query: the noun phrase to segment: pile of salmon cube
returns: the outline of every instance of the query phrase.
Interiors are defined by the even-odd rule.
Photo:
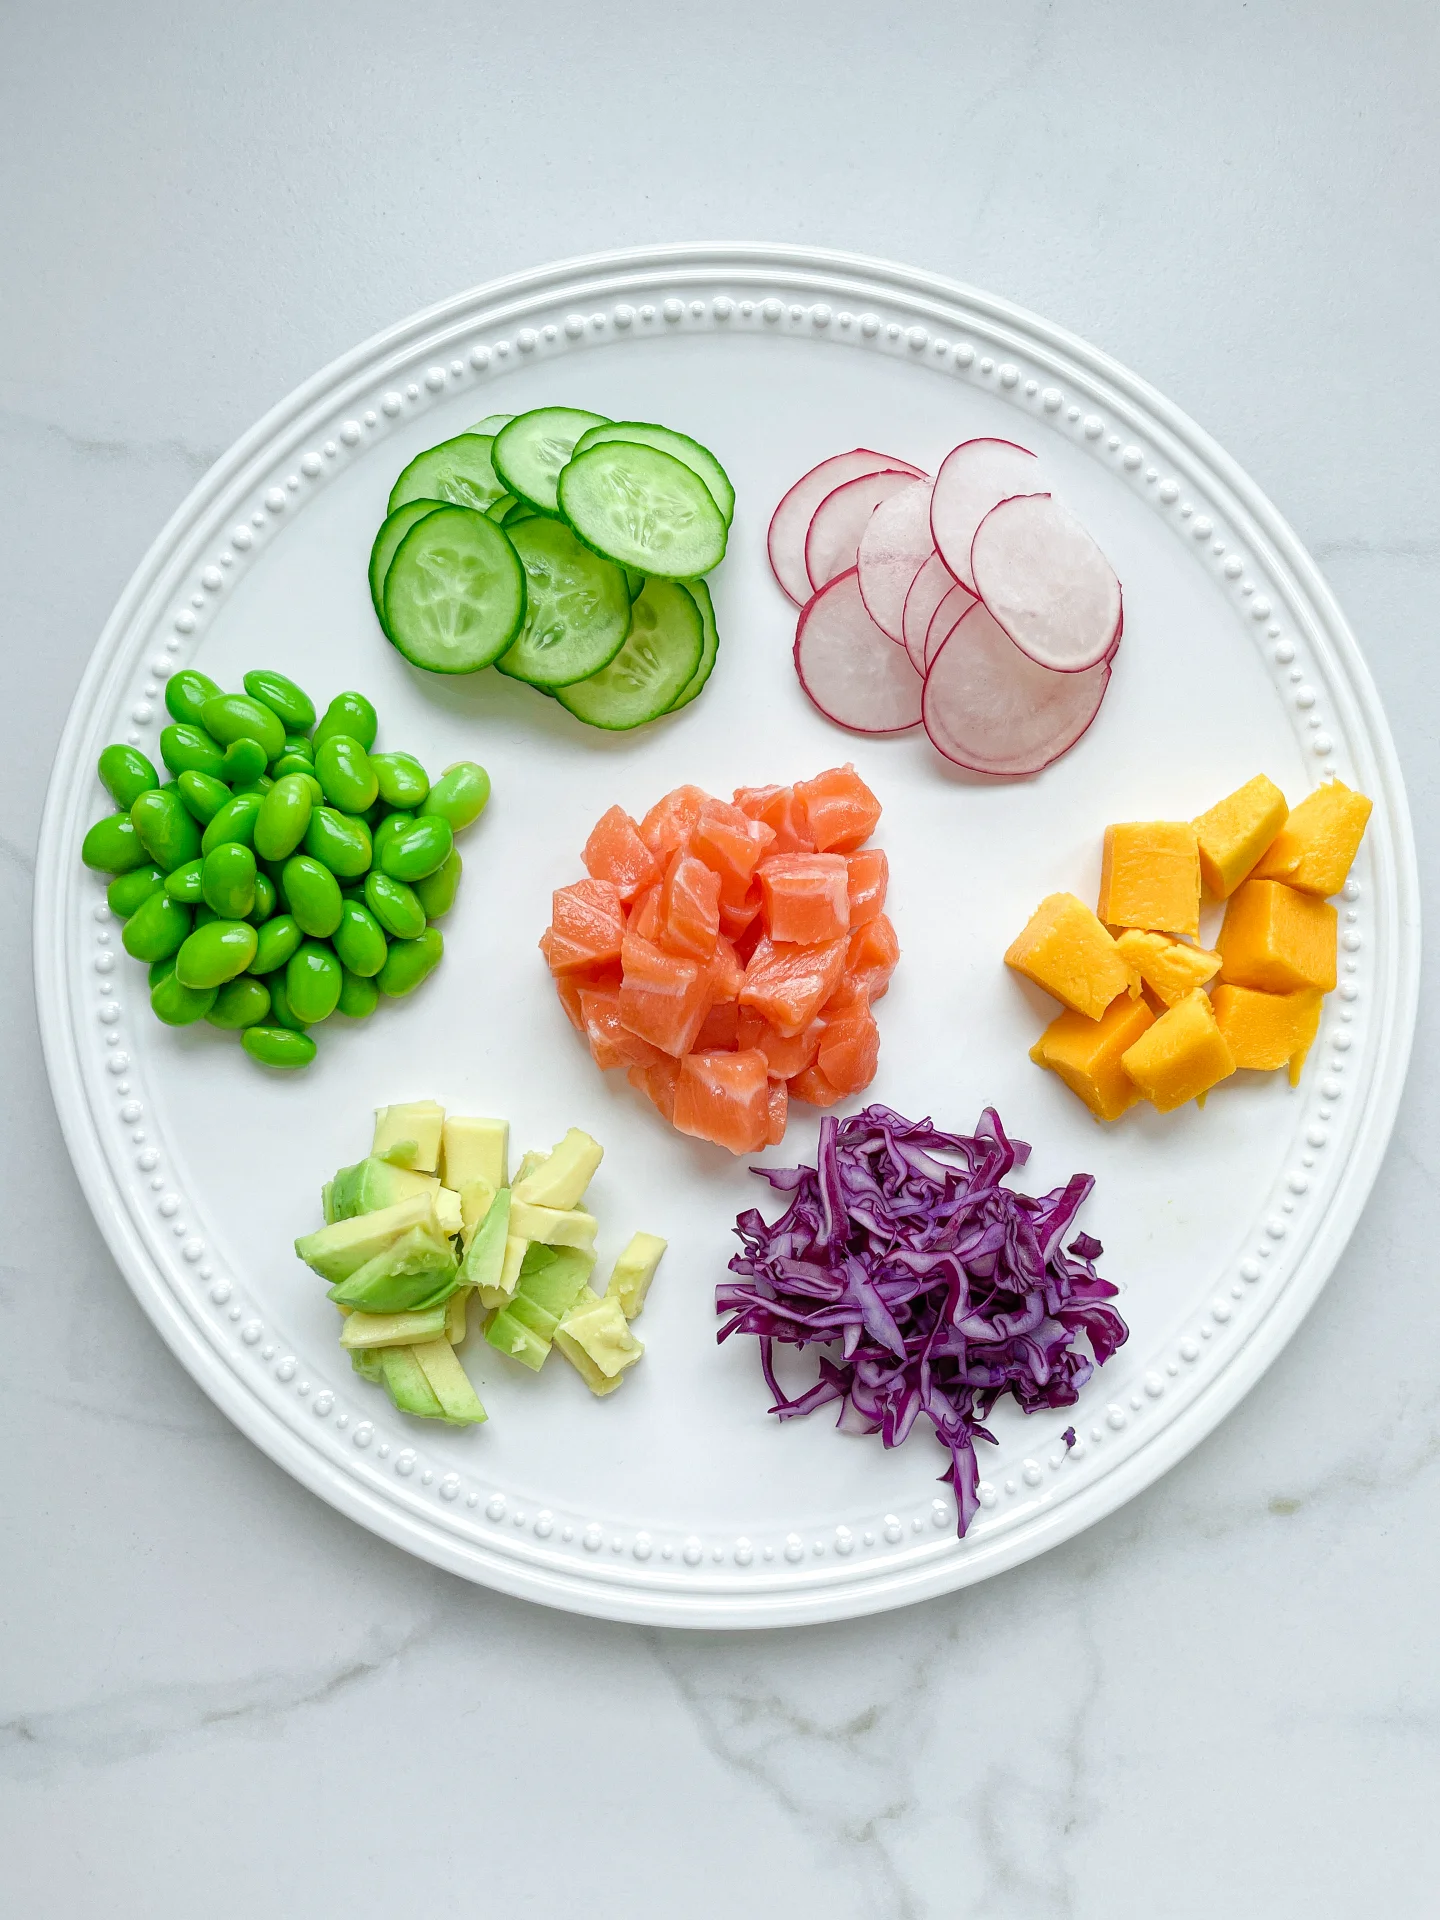
[[[687,784],[664,796],[638,823],[617,805],[600,818],[582,852],[588,878],[554,891],[552,923],[539,941],[566,1013],[602,1069],[624,1067],[630,1081],[677,1130],[743,1154],[781,1143],[791,1096],[823,1108],[868,1086],[877,1068],[879,1039],[871,1004],[883,995],[900,954],[897,937],[884,911],[889,871],[884,851],[865,846],[880,819],[880,803],[849,764],[786,787],[739,788],[727,802]]]

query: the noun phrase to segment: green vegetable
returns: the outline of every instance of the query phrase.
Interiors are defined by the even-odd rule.
[[[385,578],[395,551],[404,536],[416,522],[437,509],[443,503],[438,499],[415,497],[388,514],[375,538],[370,558],[368,574],[372,602],[382,627],[384,623],[383,593]]]
[[[372,843],[369,829],[362,818],[342,813],[329,806],[313,809],[307,829],[304,842],[306,853],[326,867],[339,879],[357,879],[369,869],[372,859]]]
[[[734,516],[735,490],[721,464],[709,450],[688,436],[657,424],[628,421],[607,423],[588,430],[575,445],[576,455],[589,451],[591,447],[615,440],[650,446],[672,455],[691,468],[704,482],[728,527]]]
[[[292,773],[279,777],[263,799],[255,822],[254,841],[257,854],[264,859],[284,860],[302,843],[309,824],[313,806],[310,780],[302,774]]]
[[[151,790],[139,796],[132,806],[130,817],[143,847],[153,861],[167,872],[195,858],[201,850],[201,834],[198,826],[184,806],[177,792],[162,787]]]
[[[207,854],[216,846],[230,842],[238,842],[249,845],[253,844],[255,825],[263,802],[261,796],[253,794],[238,794],[218,810],[206,826],[200,841],[200,850]]]
[[[225,749],[223,777],[235,791],[244,791],[255,785],[264,786],[267,766],[271,757],[261,743],[251,737],[241,737],[230,742]]]
[[[208,824],[215,814],[232,796],[229,789],[221,779],[195,770],[184,770],[177,775],[176,783],[182,802],[195,820],[203,827]]]
[[[151,894],[163,888],[166,877],[157,866],[145,865],[118,876],[111,881],[107,889],[107,902],[112,912],[122,919],[128,919]]]
[[[441,1337],[426,1341],[417,1341],[407,1349],[422,1372],[436,1399],[441,1416],[451,1425],[470,1425],[485,1422],[487,1415],[448,1339]],[[389,1349],[398,1352],[406,1349]]]
[[[122,932],[122,943],[129,954],[136,959],[149,963],[166,959],[176,953],[190,933],[192,918],[188,908],[174,901],[162,890],[151,894],[125,923]]]
[[[127,745],[114,744],[106,747],[99,756],[97,770],[101,781],[119,808],[127,812],[141,793],[158,786],[160,782],[154,765],[143,753]]]
[[[360,900],[348,899],[342,903],[341,919],[333,935],[333,942],[336,952],[346,968],[353,974],[367,978],[379,973],[385,962],[387,951],[386,936],[378,920]]]
[[[283,885],[290,912],[303,931],[316,938],[328,938],[339,925],[342,908],[340,889],[335,877],[325,865],[308,855],[296,855],[286,862],[283,871]]]
[[[204,859],[201,874],[202,895],[207,905],[223,918],[242,920],[249,917],[254,908],[257,871],[254,854],[248,846],[238,842],[228,842],[214,848]]]
[[[420,810],[420,818],[442,817],[454,832],[462,831],[474,822],[486,808],[491,792],[491,783],[487,771],[475,762],[463,761],[449,766],[431,789]]]
[[[255,878],[254,901],[250,912],[246,917],[258,926],[268,921],[277,911],[277,890],[274,882],[267,874],[257,871]]]
[[[441,867],[415,884],[414,892],[428,920],[433,921],[443,917],[453,906],[462,872],[462,860],[458,851],[453,849]]]
[[[374,863],[379,867],[384,849],[394,839],[417,817],[408,811],[401,810],[386,814],[375,828],[372,843]]]
[[[425,500],[465,506],[482,514],[507,491],[492,463],[493,439],[489,434],[465,433],[424,451],[403,470],[391,491],[387,505],[387,516],[393,516],[408,503]]]
[[[275,1024],[297,1032],[304,1031],[308,1023],[296,1014],[290,1003],[285,973],[277,973],[269,977],[269,990],[271,994],[271,1020]]]
[[[285,991],[292,1013],[305,1026],[320,1024],[333,1013],[338,1003],[342,981],[341,963],[330,948],[308,939],[288,961],[285,973]]]
[[[88,831],[82,843],[81,856],[83,863],[93,870],[114,875],[125,875],[148,864],[150,856],[130,815],[118,813],[98,820]]]
[[[526,616],[518,636],[496,663],[498,671],[546,690],[578,680],[604,667],[622,646],[629,630],[631,600],[623,571],[587,548],[564,522],[539,516],[506,528],[526,573]]]
[[[364,1019],[373,1014],[379,1002],[379,991],[373,978],[360,976],[344,968],[338,1007],[339,1012],[353,1019]]]
[[[257,949],[248,969],[253,975],[268,975],[285,965],[302,943],[303,933],[297,921],[290,914],[282,914],[266,921],[257,931]]]
[[[365,812],[376,800],[379,789],[378,776],[364,747],[352,736],[337,733],[327,736],[316,748],[315,771],[327,799],[332,806],[345,813],[358,814]]]
[[[313,759],[308,751],[303,753],[287,743],[286,751],[277,759],[271,763],[269,771],[276,781],[287,775],[297,775],[308,776],[316,789],[314,801],[318,804],[323,798],[323,792],[318,789],[318,781],[313,781]]]
[[[203,860],[197,858],[177,868],[167,876],[164,883],[165,891],[173,899],[185,905],[194,906],[199,904],[203,898]]]
[[[284,753],[297,755],[301,758],[313,764],[314,752],[313,744],[308,732],[287,732],[285,740]]]
[[[438,814],[427,813],[406,824],[392,837],[386,839],[376,856],[376,863],[388,877],[410,884],[427,876],[442,866],[453,848],[453,832],[448,820]]]
[[[410,941],[419,937],[426,930],[426,914],[416,894],[411,887],[382,872],[372,871],[365,878],[363,900],[386,934],[398,940]]]
[[[149,996],[152,1010],[163,1023],[174,1027],[192,1024],[209,1015],[216,997],[214,988],[196,989],[185,985],[178,979],[175,960],[171,958],[152,965]]]
[[[222,746],[241,739],[256,741],[263,749],[266,763],[284,751],[285,726],[271,709],[247,694],[217,693],[205,702],[202,725]]]
[[[558,510],[587,545],[617,564],[652,576],[677,580],[709,573],[724,557],[727,539],[726,522],[702,478],[672,454],[635,443],[610,441],[571,459],[558,476]]]
[[[417,938],[410,940],[397,940],[391,944],[384,964],[376,978],[379,991],[390,997],[402,997],[412,992],[428,977],[443,956],[443,937],[438,928],[427,927]]]
[[[221,692],[219,686],[207,676],[193,669],[185,669],[171,676],[165,686],[164,697],[167,709],[176,721],[196,727],[203,727],[203,713],[206,702]]]
[[[398,1410],[418,1417],[443,1418],[443,1409],[412,1349],[403,1346],[378,1349],[381,1375],[390,1398]]]
[[[220,987],[214,996],[214,1002],[205,1017],[211,1025],[226,1030],[241,1030],[264,1022],[270,1010],[271,998],[269,989],[259,980],[247,974],[232,979]]]
[[[557,513],[557,478],[570,458],[576,442],[588,429],[605,424],[605,417],[576,408],[549,406],[531,410],[516,417],[496,437],[491,454],[495,472],[509,492],[526,501],[544,514]]]
[[[462,1261],[460,1276],[462,1284],[493,1290],[498,1287],[504,1263],[512,1195],[509,1187],[502,1187],[496,1193],[484,1217],[474,1231]],[[482,1293],[482,1304],[486,1303]]]
[[[377,779],[379,799],[387,808],[412,811],[423,804],[430,792],[430,784],[422,764],[410,754],[394,752],[370,756],[370,763]]]
[[[701,616],[702,624],[702,651],[700,661],[691,679],[673,701],[668,711],[679,711],[695,699],[708,681],[717,657],[719,640],[712,599],[706,581],[697,578],[681,583],[694,601]]]
[[[496,1314],[486,1332],[487,1343],[537,1372],[548,1355],[557,1326],[584,1288],[594,1265],[594,1255],[587,1250],[549,1247],[536,1243],[527,1248],[514,1295]]]
[[[355,691],[346,691],[337,695],[330,703],[323,717],[315,728],[312,737],[313,748],[316,754],[324,741],[336,733],[353,737],[368,752],[374,743],[379,728],[375,710],[366,698]]]
[[[288,733],[305,734],[315,724],[316,710],[308,696],[288,677],[272,670],[257,669],[244,674],[243,683],[246,693],[269,708],[280,719]]]
[[[632,632],[610,665],[584,681],[557,690],[556,699],[585,723],[612,730],[629,730],[663,714],[688,688],[701,665],[704,648],[704,627],[698,603],[681,582],[651,578],[632,607]],[[612,447],[584,457],[592,460]]]
[[[279,1068],[300,1068],[312,1063],[317,1051],[314,1041],[305,1034],[270,1026],[259,1025],[249,1027],[242,1033],[241,1042],[247,1052],[261,1064]]]
[[[241,920],[218,918],[196,928],[183,942],[176,956],[176,976],[182,985],[193,988],[215,988],[245,971],[254,957],[257,946],[257,933],[254,927]]]
[[[224,750],[201,728],[185,723],[173,723],[163,729],[160,738],[160,750],[163,761],[172,774],[195,770],[216,779],[224,773]]]
[[[402,539],[391,563],[384,588],[385,629],[393,644],[412,664],[435,672],[470,673],[493,663],[511,645],[523,622],[526,603],[525,573],[507,535],[482,514],[451,505],[419,520]]]

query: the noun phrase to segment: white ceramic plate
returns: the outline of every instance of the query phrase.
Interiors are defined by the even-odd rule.
[[[1381,708],[1353,638],[1314,565],[1253,483],[1173,406],[1089,346],[1002,302],[934,277],[849,257],[758,247],[703,247],[602,256],[481,288],[394,328],[317,376],[242,438],[175,515],[126,590],[93,655],[59,751],[39,850],[37,984],[51,1084],[82,1187],[130,1284],[181,1362],[246,1433],[308,1486],[388,1539],[474,1580],[579,1612],[681,1625],[742,1626],[838,1618],[896,1605],[983,1578],[1075,1533],[1150,1482],[1216,1425],[1290,1337],[1333,1267],[1372,1183],[1392,1123],[1410,1044],[1418,965],[1418,888],[1402,784]],[[999,1417],[977,1522],[959,1543],[939,1450],[923,1429],[900,1451],[835,1434],[826,1415],[782,1425],[770,1417],[752,1341],[715,1349],[713,1299],[737,1209],[769,1197],[741,1163],[665,1130],[617,1074],[601,1076],[564,1020],[535,947],[553,887],[577,877],[588,827],[615,800],[637,813],[682,779],[715,790],[800,777],[849,758],[879,793],[903,961],[878,1015],[884,1044],[874,1097],[965,1131],[989,1102],[1035,1150],[1024,1180],[1037,1192],[1084,1168],[1098,1177],[1081,1224],[1101,1238],[1132,1338],[1069,1411]],[[495,801],[471,835],[445,963],[420,996],[321,1038],[316,1067],[290,1079],[256,1070],[230,1035],[160,1027],[78,845],[105,802],[92,770],[101,746],[128,737],[157,757],[163,676],[193,662],[230,686],[252,665],[281,667],[322,701],[353,685],[377,703],[382,746],[412,749],[433,769],[470,754],[491,768]],[[1035,781],[988,784],[956,775],[916,735],[875,741],[840,733],[807,705],[790,666],[794,615],[767,574],[763,534],[779,494],[816,459],[860,443],[932,466],[956,440],[990,432],[1030,444],[1116,565],[1126,591],[1126,637],[1107,702],[1080,746]],[[459,682],[416,674],[382,641],[367,599],[366,557],[394,475],[418,451],[486,415],[553,401],[676,424],[718,450],[739,491],[729,556],[713,582],[723,646],[709,690],[682,715],[625,738],[585,730],[541,697],[492,673]],[[1262,768],[1296,798],[1331,771],[1375,797],[1375,817],[1342,902],[1342,974],[1298,1093],[1279,1076],[1238,1076],[1199,1111],[1134,1113],[1107,1131],[1025,1053],[1048,1012],[1001,964],[1002,950],[1045,892],[1093,894],[1105,821],[1192,815]],[[592,1193],[608,1255],[642,1225],[671,1244],[641,1325],[648,1355],[617,1396],[597,1404],[561,1360],[524,1376],[473,1337],[464,1357],[492,1418],[478,1431],[408,1422],[348,1369],[322,1288],[289,1250],[317,1221],[321,1179],[364,1153],[374,1104],[419,1096],[511,1119],[517,1151],[583,1125],[608,1148]],[[813,1155],[816,1118],[803,1107],[774,1163]]]

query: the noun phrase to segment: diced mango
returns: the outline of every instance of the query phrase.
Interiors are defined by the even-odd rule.
[[[1223,983],[1214,990],[1212,1001],[1216,1020],[1229,1045],[1238,1068],[1272,1070],[1289,1064],[1291,1083],[1297,1085],[1304,1059],[1315,1039],[1322,1010],[1323,994],[1316,988],[1305,988],[1287,993],[1270,993]]]
[[[1144,999],[1132,999],[1126,991],[1116,997],[1098,1020],[1067,1009],[1051,1022],[1029,1053],[1034,1063],[1052,1070],[1101,1120],[1116,1120],[1141,1096],[1121,1064],[1122,1055],[1155,1022],[1155,1015]]]
[[[1161,1112],[1168,1112],[1201,1095],[1235,1071],[1235,1060],[1224,1034],[1220,1031],[1210,998],[1202,989],[1195,989],[1162,1015],[1123,1053],[1121,1065],[1139,1090]]]
[[[1369,799],[1336,780],[1322,784],[1292,810],[1256,866],[1255,877],[1280,881],[1301,892],[1326,898],[1340,892],[1362,839],[1374,804]]]
[[[1134,977],[1119,953],[1114,938],[1091,910],[1073,894],[1057,893],[1044,898],[1004,956],[1007,964],[1079,1014],[1097,1021],[1116,997],[1131,987]]]
[[[1106,925],[1197,936],[1199,924],[1200,870],[1196,831],[1189,822],[1147,821],[1114,824],[1106,827],[1098,915]]]
[[[1217,953],[1180,942],[1166,934],[1127,929],[1116,938],[1118,952],[1167,1009],[1195,988],[1206,985],[1220,970],[1221,956]]]
[[[1286,796],[1263,774],[1254,777],[1194,821],[1202,879],[1211,896],[1225,900],[1250,873],[1285,823],[1287,812]]]
[[[1250,878],[1230,897],[1217,944],[1222,960],[1221,981],[1273,993],[1288,993],[1308,986],[1328,993],[1336,985],[1337,911],[1325,901],[1269,879]]]

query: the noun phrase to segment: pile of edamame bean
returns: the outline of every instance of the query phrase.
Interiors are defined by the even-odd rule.
[[[474,762],[458,762],[432,785],[418,759],[401,752],[374,753],[377,713],[357,691],[340,692],[319,720],[310,697],[284,675],[261,669],[244,675],[244,693],[227,693],[203,673],[188,668],[169,678],[164,699],[171,718],[159,741],[168,781],[136,747],[111,744],[99,755],[98,776],[119,810],[91,826],[81,849],[85,865],[110,877],[106,900],[122,922],[125,951],[149,966],[151,1008],[166,1025],[200,1022],[239,1033],[247,1053],[268,1067],[303,1068],[317,1053],[309,1031],[338,1011],[356,1020],[370,1016],[381,997],[409,995],[433,970],[444,952],[438,921],[452,906],[463,866],[453,836],[477,819],[490,797],[490,777]]]

